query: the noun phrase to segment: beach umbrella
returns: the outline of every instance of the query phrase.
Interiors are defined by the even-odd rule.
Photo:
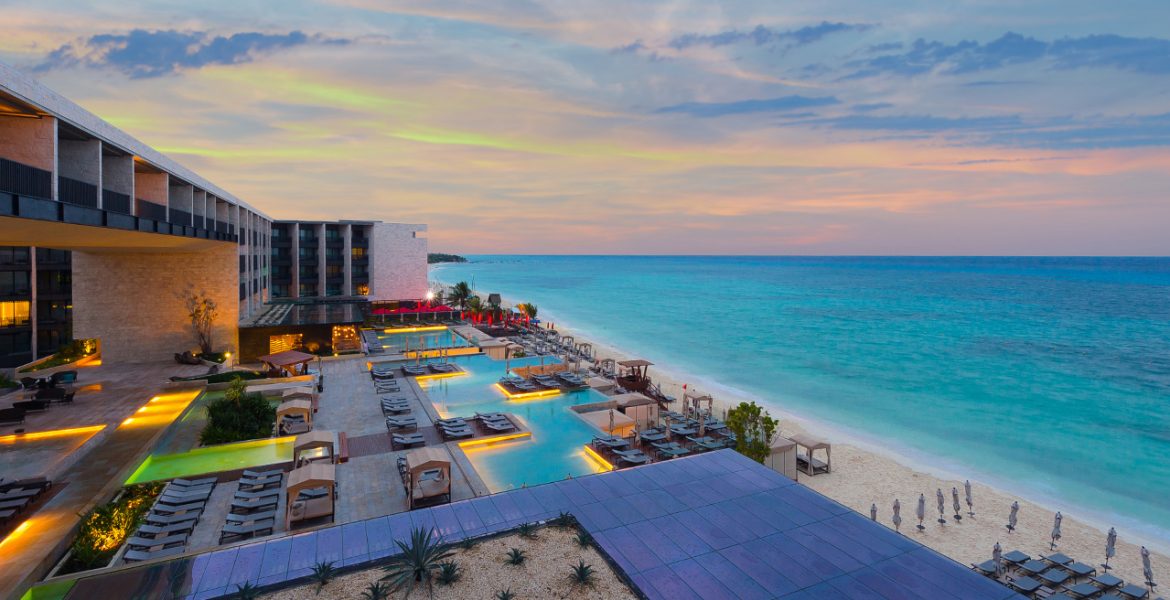
[[[893,505],[893,515],[892,520],[895,526],[896,531],[900,533],[900,526],[902,522],[902,519],[900,515],[900,502],[896,499]]]
[[[1157,585],[1154,581],[1150,555],[1148,550],[1145,546],[1141,546],[1141,554],[1143,566],[1143,573],[1146,581],[1146,585],[1152,590]]]
[[[958,491],[956,487],[952,487],[952,493],[953,507],[955,512],[954,519],[957,521],[961,521],[962,518],[960,513],[961,511],[961,506]]]
[[[1054,517],[1054,525],[1051,534],[1051,539],[1050,550],[1054,549],[1057,541],[1061,538],[1061,530],[1062,514],[1058,511]]]
[[[938,523],[945,525],[947,522],[945,516],[945,500],[941,488],[936,488],[936,494],[937,506],[939,513]]]
[[[615,424],[615,418],[614,409],[611,408],[609,411],[609,431],[610,435],[613,435]]]
[[[1011,507],[1009,518],[1009,522],[1006,526],[1009,532],[1009,533],[1014,531],[1017,525],[1019,507],[1018,502],[1014,501]]]
[[[995,572],[997,578],[1002,575],[1002,548],[998,540],[993,547],[993,561]]]
[[[973,511],[973,504],[972,487],[970,481],[966,480],[964,485],[965,489],[965,499],[969,510],[968,515],[972,517],[976,514]]]
[[[1109,564],[1110,559],[1115,556],[1117,535],[1115,528],[1111,527],[1107,535],[1105,554],[1106,556],[1106,561],[1102,566],[1106,572],[1111,568]]]
[[[876,503],[871,503],[870,514],[872,521],[877,521],[877,508]]]
[[[918,519],[919,523],[917,527],[919,531],[923,531],[925,528],[922,523],[923,523],[925,516],[925,499],[924,495],[920,493],[920,496],[918,500],[916,511],[916,515]]]

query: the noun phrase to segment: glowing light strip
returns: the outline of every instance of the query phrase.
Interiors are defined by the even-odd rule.
[[[533,400],[560,395],[563,393],[558,389],[549,389],[533,392],[529,392],[513,394],[497,382],[493,384],[495,388],[505,395],[510,400]]]
[[[482,438],[460,442],[459,445],[462,449],[473,446],[483,445],[523,438],[531,437],[531,432],[517,432],[519,433],[506,434],[494,437]]]
[[[404,328],[388,328],[383,331],[387,334],[405,333],[435,331],[443,331],[449,328],[446,326],[440,325],[438,326],[424,326]]]
[[[614,466],[606,460],[591,447],[585,444],[584,449],[587,456],[597,462],[601,466],[603,471],[610,471],[614,470]]]
[[[106,427],[106,425],[97,425],[35,432],[20,434],[15,434],[0,436],[0,444],[7,444],[24,441],[28,441],[84,434],[94,434]]]
[[[11,542],[15,541],[25,533],[31,525],[32,518],[23,522],[19,525],[2,541],[0,541],[0,549],[2,549]]]
[[[416,381],[423,381],[456,377],[469,375],[470,373],[463,371],[459,371],[457,372],[441,373],[415,376]]]

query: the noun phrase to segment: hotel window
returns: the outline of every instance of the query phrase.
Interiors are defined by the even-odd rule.
[[[14,271],[10,272],[0,272],[0,295],[7,296],[23,296],[28,295],[30,291],[29,284],[29,273],[26,271]]]
[[[352,256],[356,258],[364,257],[366,253],[366,249],[357,247],[353,247],[352,250]]]
[[[0,247],[0,264],[9,265],[24,265],[29,264],[29,249],[26,247]]]
[[[272,354],[300,348],[303,342],[303,334],[285,334],[287,335],[270,336],[270,340],[269,353]]]
[[[30,301],[15,301],[11,302],[0,302],[0,327],[14,327],[27,325],[29,321],[30,305]]]

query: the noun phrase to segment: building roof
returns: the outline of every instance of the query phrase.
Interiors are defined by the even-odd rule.
[[[625,367],[642,367],[651,366],[655,363],[642,359],[635,359],[633,360],[627,360],[618,362],[619,365]]]
[[[257,360],[280,367],[286,367],[305,363],[313,360],[317,358],[316,356],[294,350],[290,350],[282,352],[261,356]]]

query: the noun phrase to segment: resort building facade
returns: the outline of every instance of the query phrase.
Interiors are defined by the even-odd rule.
[[[0,247],[0,368],[15,367],[54,353],[72,339],[71,253],[67,251],[29,247]]]

